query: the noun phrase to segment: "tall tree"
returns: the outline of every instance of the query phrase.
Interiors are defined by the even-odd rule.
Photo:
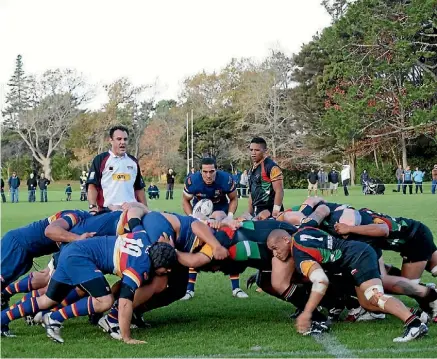
[[[40,77],[33,77],[30,82],[29,91],[30,99],[28,105],[20,107],[13,106],[13,102],[7,101],[7,106],[3,114],[6,119],[6,123],[9,129],[19,134],[19,135],[30,150],[33,156],[43,168],[46,177],[51,179],[51,160],[56,150],[73,124],[75,119],[82,112],[79,108],[89,97],[90,93],[82,77],[72,70],[57,70],[48,70]]]

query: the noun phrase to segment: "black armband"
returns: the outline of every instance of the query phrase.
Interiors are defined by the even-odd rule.
[[[142,225],[141,220],[137,218],[133,218],[128,221],[128,225],[131,232],[133,231],[135,227],[140,226]]]
[[[133,301],[135,290],[126,284],[122,282],[121,286],[119,298],[127,299],[128,300]]]

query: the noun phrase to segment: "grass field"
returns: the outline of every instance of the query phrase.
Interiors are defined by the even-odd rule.
[[[145,345],[131,346],[112,340],[98,328],[88,324],[86,317],[67,321],[63,330],[64,344],[60,345],[50,341],[41,327],[27,327],[21,319],[9,325],[18,338],[1,339],[1,357],[192,357],[196,356],[207,357],[437,357],[437,325],[431,325],[428,337],[420,341],[396,345],[391,340],[402,333],[402,323],[393,317],[375,323],[335,324],[330,334],[318,338],[306,337],[297,334],[293,322],[287,317],[295,308],[264,293],[256,293],[253,287],[248,293],[250,297],[244,300],[231,297],[230,281],[221,274],[202,273],[198,278],[195,298],[186,302],[177,302],[167,307],[146,314],[145,318],[153,325],[149,330],[133,330],[133,338],[147,340]],[[419,219],[429,226],[437,237],[437,195],[432,197],[428,186],[424,195],[404,195],[391,192],[391,188],[382,196],[363,196],[356,187],[347,199],[341,193],[332,200],[358,206],[365,206],[397,216],[404,216]],[[73,202],[62,202],[64,184],[52,185],[48,203],[27,203],[27,193],[21,192],[21,202],[17,204],[6,203],[1,205],[1,229],[2,235],[7,231],[67,208],[87,208],[86,204],[78,201],[79,191],[74,187]],[[181,190],[177,188],[174,201],[157,200],[150,203],[151,208],[157,210],[181,211],[180,202]],[[306,198],[306,192],[302,190],[287,190],[284,205],[299,204]],[[400,257],[394,253],[385,253],[386,262],[400,265]],[[245,287],[245,281],[255,270],[249,269],[242,276],[240,285]],[[246,208],[246,201],[240,201],[239,213]],[[42,268],[47,262],[47,258],[42,258],[37,261]],[[436,280],[426,273],[423,280],[429,282]],[[404,298],[407,303],[413,305],[413,301]],[[113,282],[116,277],[109,277]],[[12,300],[21,298],[16,296]]]

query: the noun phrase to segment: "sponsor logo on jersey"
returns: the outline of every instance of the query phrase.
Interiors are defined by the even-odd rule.
[[[129,181],[131,179],[131,175],[130,174],[122,173],[112,174],[112,179],[115,181]]]

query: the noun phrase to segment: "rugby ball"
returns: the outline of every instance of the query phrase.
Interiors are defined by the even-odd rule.
[[[198,201],[194,207],[193,210],[193,215],[200,214],[202,214],[208,217],[212,214],[213,210],[213,204],[211,200],[207,199],[203,199],[199,201]]]

